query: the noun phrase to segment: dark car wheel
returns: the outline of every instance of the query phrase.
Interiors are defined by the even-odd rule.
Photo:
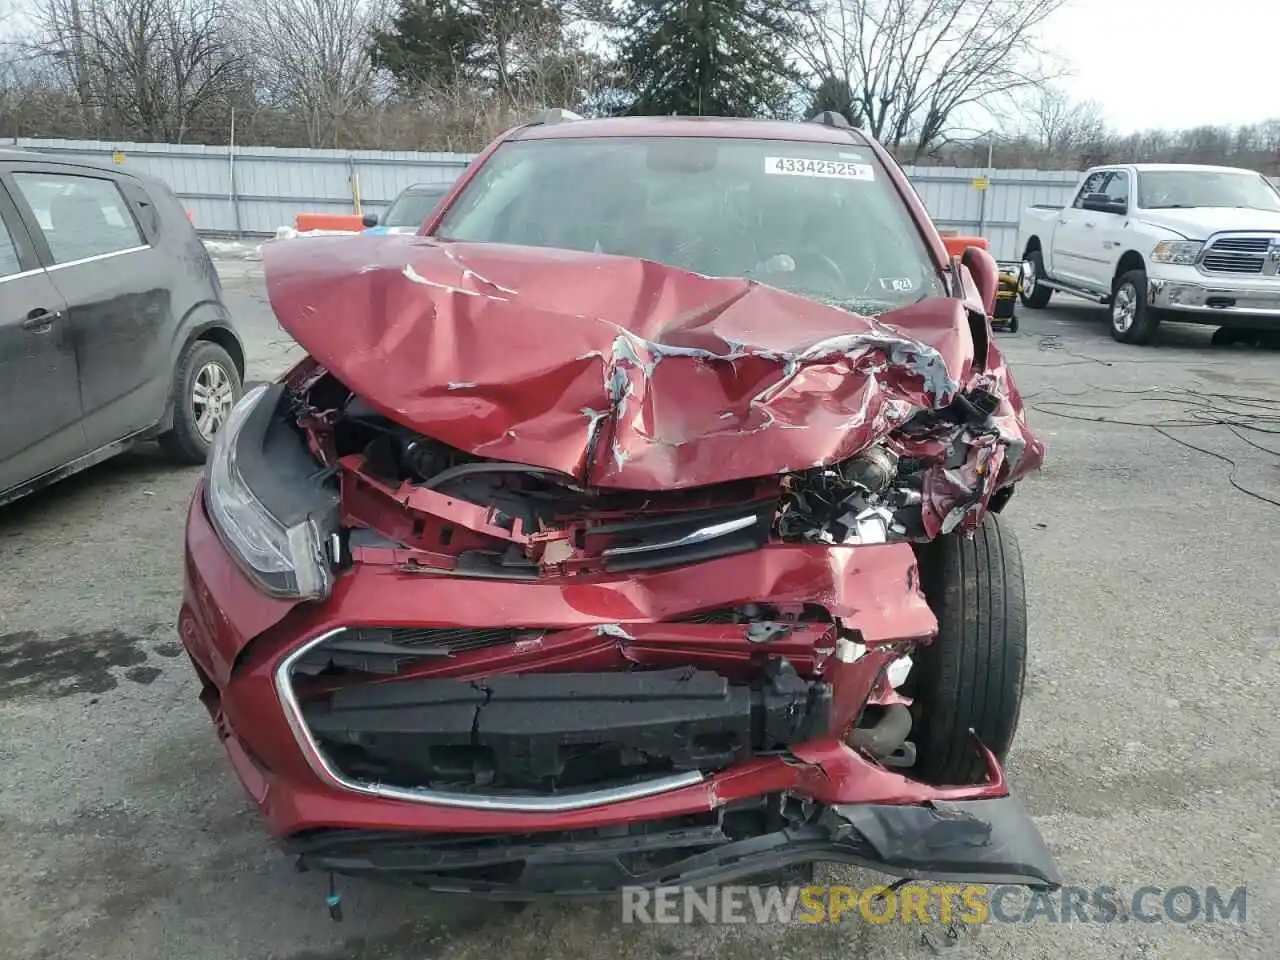
[[[956,534],[943,536],[919,549],[921,586],[940,624],[936,641],[913,654],[914,664],[903,691],[913,698],[913,733],[918,759],[909,774],[930,783],[953,785],[981,783],[986,767],[976,751],[970,728],[1002,762],[1012,743],[1019,718],[1025,676],[1027,623],[1022,560],[1015,536],[995,514],[988,514],[972,539]]]
[[[1144,270],[1131,270],[1117,277],[1114,284],[1110,307],[1110,328],[1113,338],[1119,342],[1131,344],[1145,344],[1151,340],[1159,324],[1159,318],[1147,305],[1147,278]]]
[[[242,394],[242,382],[237,369],[229,354],[217,344],[206,341],[197,341],[188,346],[175,369],[172,397],[173,409],[173,424],[171,429],[159,437],[160,446],[171,459],[183,464],[200,464],[204,462],[217,430],[226,422],[232,408]]]
[[[1042,257],[1040,251],[1030,251],[1025,256],[1025,262],[1031,265],[1030,276],[1023,275],[1020,281],[1019,294],[1022,303],[1030,308],[1039,309],[1047,306],[1054,290],[1044,285],[1041,281],[1045,274]]]

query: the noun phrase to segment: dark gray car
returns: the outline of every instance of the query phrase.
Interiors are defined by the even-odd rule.
[[[119,168],[56,160],[40,154],[0,151],[0,505],[107,458],[140,440],[155,439],[179,463],[202,463],[213,436],[242,392],[245,360],[243,345],[224,306],[217,272],[179,201],[162,181]]]

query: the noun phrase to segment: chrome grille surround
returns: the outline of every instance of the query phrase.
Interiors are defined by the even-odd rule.
[[[1197,268],[1203,274],[1221,276],[1249,276],[1276,277],[1280,272],[1280,232],[1233,232],[1214,235],[1206,243],[1197,261]]]

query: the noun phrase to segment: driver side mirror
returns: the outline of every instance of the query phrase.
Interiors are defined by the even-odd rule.
[[[362,216],[362,225],[367,228],[376,227],[380,221],[376,214],[367,213]]]

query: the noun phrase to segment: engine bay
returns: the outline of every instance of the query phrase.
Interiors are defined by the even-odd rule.
[[[478,457],[409,429],[382,414],[314,362],[295,371],[289,385],[287,425],[299,431],[314,458],[334,476],[340,492],[343,539],[349,551],[392,550],[407,569],[520,579],[640,570],[698,562],[779,543],[865,544],[928,539],[923,515],[931,468],[960,466],[966,454],[965,434],[995,407],[990,396],[958,397],[955,411],[922,412],[889,437],[839,463],[771,476],[658,492],[589,488],[555,469]]]

